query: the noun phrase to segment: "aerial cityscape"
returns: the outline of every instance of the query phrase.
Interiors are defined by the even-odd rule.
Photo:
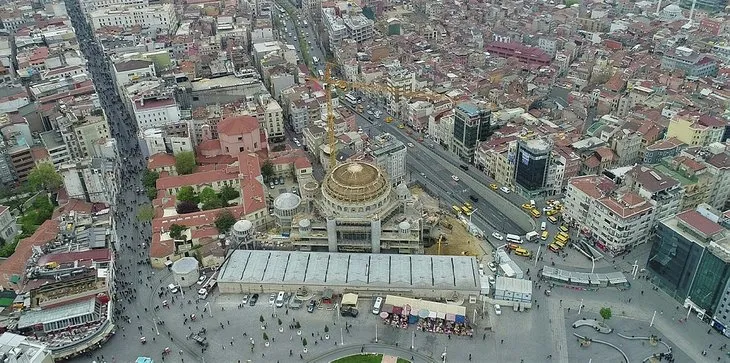
[[[358,1],[290,0],[7,0],[0,12],[0,361],[11,363],[310,362],[314,363],[539,362],[730,362],[730,64],[730,5],[727,0],[528,0],[518,1],[364,0]]]

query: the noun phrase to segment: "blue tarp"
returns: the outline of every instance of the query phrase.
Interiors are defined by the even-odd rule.
[[[465,316],[460,315],[456,315],[455,318],[455,322],[458,323],[465,323],[466,319]]]

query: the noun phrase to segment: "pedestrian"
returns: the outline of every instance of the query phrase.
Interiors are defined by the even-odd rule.
[[[500,345],[501,344],[505,343],[504,342],[504,339],[501,339]]]

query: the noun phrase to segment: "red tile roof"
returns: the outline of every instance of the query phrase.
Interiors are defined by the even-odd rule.
[[[170,154],[164,153],[158,153],[149,157],[147,167],[152,170],[160,168],[169,167],[175,166],[176,161],[174,156]]]
[[[83,263],[87,261],[102,262],[111,261],[111,250],[107,248],[102,248],[100,249],[94,249],[90,250],[48,254],[43,256],[38,260],[37,265],[44,265],[51,262],[55,262],[59,264],[74,262],[78,261],[80,265],[90,266]]]
[[[239,135],[252,133],[259,128],[259,121],[254,117],[246,115],[242,115],[240,116],[228,117],[219,122],[217,126],[218,132],[219,134],[230,135]]]
[[[612,180],[605,176],[601,175],[589,175],[587,176],[574,177],[569,180],[569,184],[581,191],[593,199],[599,199],[609,194],[616,188],[616,184]]]
[[[33,235],[27,238],[20,240],[14,253],[0,265],[0,286],[11,289],[19,288],[20,287],[10,283],[10,279],[14,276],[24,276],[26,264],[32,255],[33,246],[42,246],[54,240],[59,232],[59,222],[54,219],[51,219],[44,222],[36,231]]]
[[[175,104],[175,100],[171,98],[165,99],[148,99],[143,101],[139,100],[135,101],[134,106],[135,110],[139,111],[143,110],[147,110],[166,107],[171,106]]]
[[[677,214],[677,218],[684,222],[696,230],[707,236],[711,236],[721,232],[724,228],[718,224],[707,218],[695,210],[688,210],[681,213]]]

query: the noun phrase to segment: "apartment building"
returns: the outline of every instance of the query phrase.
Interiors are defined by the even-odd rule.
[[[126,60],[113,63],[114,74],[114,78],[117,88],[120,89],[120,94],[124,94],[123,91],[124,87],[130,83],[146,78],[156,76],[156,70],[152,61],[134,59],[132,60]]]
[[[152,5],[146,7],[122,6],[99,9],[89,12],[92,28],[95,30],[105,27],[120,27],[128,30],[136,26],[160,32],[166,34],[174,34],[177,27],[178,19],[173,5],[169,3],[164,4]]]
[[[452,146],[454,121],[455,115],[453,111],[449,110],[441,113],[429,115],[428,133],[431,138],[447,150],[451,150]]]
[[[684,190],[679,181],[672,178],[651,167],[647,166],[637,165],[624,175],[624,185],[633,190],[654,205],[654,213],[655,223],[666,218],[674,215],[681,211]]]
[[[141,97],[133,100],[132,109],[139,130],[143,130],[151,128],[158,128],[177,123],[181,120],[180,110],[174,97],[164,96],[158,97]]]
[[[689,146],[707,146],[713,143],[721,142],[725,131],[725,122],[715,116],[686,111],[677,114],[671,118],[666,134],[666,138],[675,138],[681,142]]]
[[[699,77],[716,76],[718,71],[718,63],[712,56],[695,51],[692,49],[684,46],[680,46],[664,53],[661,59],[661,70],[674,70],[676,69],[684,71],[687,77]]]
[[[80,3],[81,8],[86,12],[94,11],[98,9],[116,7],[132,6],[139,7],[145,7],[149,5],[149,0],[81,0]]]
[[[669,157],[662,160],[660,164],[655,165],[654,168],[660,172],[680,182],[685,191],[680,210],[695,209],[700,203],[706,203],[710,195],[712,187],[714,183],[713,176],[709,171],[707,167],[700,162],[696,161],[690,156],[681,155],[674,157]]]
[[[366,150],[373,158],[376,165],[386,172],[389,177],[391,182],[395,185],[399,184],[404,181],[406,170],[406,160],[407,148],[402,142],[389,133],[385,133],[377,136],[370,141],[367,145]]]
[[[564,219],[580,228],[584,233],[588,234],[589,240],[598,248],[613,255],[621,254],[639,244],[646,242],[650,235],[654,219],[654,207],[648,200],[632,190],[625,188],[618,190],[614,182],[606,176],[591,175],[573,178],[569,181],[564,202]]]
[[[20,228],[16,223],[15,218],[12,214],[9,207],[0,204],[0,237],[5,241],[12,241],[15,236],[20,232]]]
[[[70,155],[71,159],[78,160],[87,158],[93,155],[94,145],[100,140],[104,140],[110,138],[108,123],[104,114],[99,110],[98,114],[92,115],[92,114],[77,116],[72,112],[65,112],[63,117],[58,118],[56,121],[64,143]],[[58,160],[53,154],[51,157],[54,162]]]
[[[477,149],[475,155],[475,164],[477,168],[483,171],[486,175],[495,180],[499,185],[512,186],[514,182],[514,165],[510,161],[509,154],[510,150],[517,141],[517,136],[506,136],[508,137],[495,138],[491,140],[481,143]]]
[[[117,176],[117,166],[115,161],[102,158],[86,158],[86,159],[73,163],[62,164],[58,169],[59,174],[63,177],[65,188],[68,194],[69,198],[77,199],[92,203],[100,203],[111,204],[115,203],[116,198],[118,191]]]
[[[56,130],[40,133],[41,143],[47,150],[53,164],[56,169],[61,165],[70,161],[72,157],[68,147],[65,142],[63,136],[60,131]]]

